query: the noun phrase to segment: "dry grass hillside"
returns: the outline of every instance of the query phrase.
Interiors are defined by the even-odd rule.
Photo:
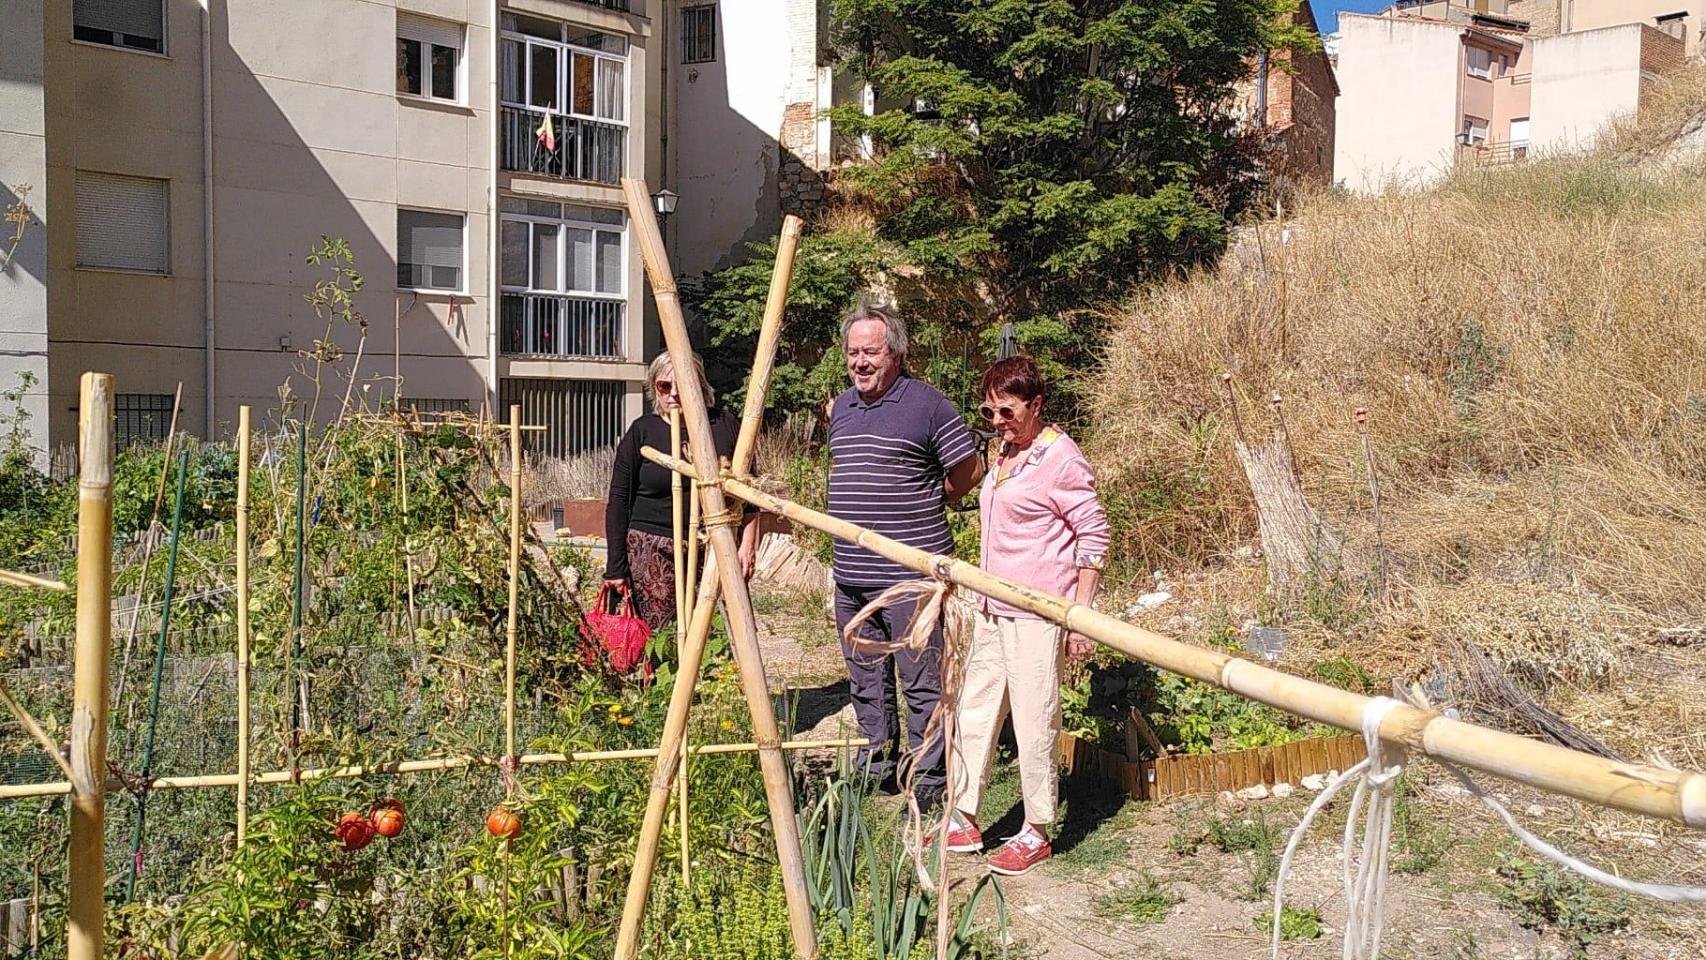
[[[1706,383],[1706,161],[1698,147],[1706,115],[1706,72],[1688,70],[1641,120],[1618,130],[1596,154],[1464,173],[1431,191],[1374,198],[1309,197],[1287,219],[1257,227],[1221,265],[1158,289],[1116,319],[1097,389],[1094,457],[1126,538],[1121,551],[1151,567],[1222,578],[1236,605],[1289,625],[1304,645],[1342,649],[1377,676],[1448,676],[1469,707],[1512,709],[1513,693],[1483,690],[1490,676],[1461,666],[1483,651],[1502,677],[1621,752],[1706,768],[1706,740],[1694,730],[1706,691]],[[1326,525],[1342,536],[1347,562],[1297,598],[1263,599],[1260,577],[1230,577],[1237,548],[1258,542],[1256,510],[1233,444],[1238,431],[1265,435],[1278,426],[1269,397],[1278,393],[1301,484]],[[1355,409],[1363,406],[1383,501],[1378,531]]]

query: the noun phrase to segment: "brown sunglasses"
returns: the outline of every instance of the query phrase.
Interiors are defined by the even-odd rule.
[[[1007,405],[993,406],[986,403],[978,408],[981,416],[987,421],[995,422],[997,418],[1010,420],[1016,417],[1019,410],[1026,409],[1030,406],[1029,402],[1016,407]]]

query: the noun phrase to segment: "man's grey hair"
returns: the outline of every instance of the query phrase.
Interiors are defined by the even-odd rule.
[[[665,351],[659,353],[651,362],[648,368],[646,382],[647,392],[651,398],[653,412],[661,416],[664,412],[655,388],[657,381],[665,374],[674,372],[673,364],[669,353]],[[715,405],[715,394],[706,376],[702,359],[695,353],[691,355],[697,378],[702,387],[706,407],[709,408]],[[677,377],[676,385],[679,390],[680,383]]]
[[[879,321],[885,325],[887,344],[891,353],[899,359],[904,359],[908,351],[908,330],[906,324],[892,308],[878,306],[862,302],[842,317],[840,324],[841,339],[845,347],[851,327],[857,323],[867,321]]]

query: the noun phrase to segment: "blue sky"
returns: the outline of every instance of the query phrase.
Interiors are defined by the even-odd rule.
[[[1319,21],[1320,28],[1324,34],[1337,31],[1336,19],[1339,11],[1365,12],[1372,13],[1391,5],[1392,0],[1310,0],[1313,9]]]

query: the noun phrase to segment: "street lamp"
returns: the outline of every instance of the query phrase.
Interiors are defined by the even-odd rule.
[[[679,196],[666,188],[652,195],[655,211],[660,218],[666,218],[675,212]]]

